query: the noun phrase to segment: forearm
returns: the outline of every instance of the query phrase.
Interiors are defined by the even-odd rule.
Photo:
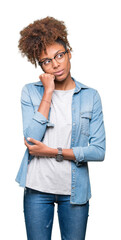
[[[92,161],[103,161],[105,157],[105,146],[100,147],[98,146],[91,146],[83,147],[79,146],[81,147],[72,147],[73,151],[77,161],[79,162],[77,163],[83,163],[89,161],[87,162]]]
[[[92,115],[89,125],[89,136],[88,141],[89,145],[87,146],[73,146],[72,149],[74,153],[76,160],[77,164],[75,165],[80,166],[86,162],[95,161],[100,161],[100,162],[104,160],[105,156],[106,144],[105,129],[104,125],[102,108],[101,99],[99,94],[96,90],[96,93],[94,97],[94,103]]]
[[[39,112],[48,119],[49,112],[51,103],[51,99],[52,97],[53,91],[48,89],[49,90],[44,91],[44,92],[41,102],[39,106],[38,111]]]
[[[72,149],[62,149],[62,153],[64,157],[65,160],[76,160],[77,162],[77,166],[81,166],[84,162],[91,161],[103,161],[105,156],[105,150],[103,148],[99,148],[90,146],[86,147],[72,147]],[[50,148],[48,148],[47,155],[49,157],[55,157],[57,155],[58,151],[58,149]]]
[[[39,107],[39,109],[35,110],[32,104],[32,102],[30,98],[27,86],[25,85],[22,90],[21,97],[22,116],[23,122],[23,132],[24,136],[26,139],[27,141],[27,137],[28,137],[41,141],[45,133],[46,129],[46,127],[49,121],[48,119],[48,115],[50,107],[50,103],[46,102],[41,100]],[[43,97],[42,99],[44,100],[46,98],[47,101],[51,101],[52,91],[47,90],[47,91],[44,92]]]
[[[75,160],[75,157],[72,149],[62,149],[62,153],[63,155],[65,160]],[[58,149],[50,148],[49,149],[47,154],[49,155],[47,156],[54,157],[57,155],[58,151]]]

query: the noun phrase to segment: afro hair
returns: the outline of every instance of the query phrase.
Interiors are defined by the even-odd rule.
[[[67,46],[72,52],[72,49],[68,41],[67,36],[68,35],[66,27],[63,21],[60,21],[52,17],[46,16],[48,17],[38,20],[35,21],[31,24],[30,24],[22,30],[20,32],[21,38],[20,36],[18,47],[23,57],[26,56],[28,60],[29,61],[37,67],[37,62],[39,62],[39,58],[42,50],[46,53],[46,46],[53,44],[55,42],[57,42],[61,44],[67,49]]]

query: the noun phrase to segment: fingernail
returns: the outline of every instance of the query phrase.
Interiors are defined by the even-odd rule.
[[[27,140],[30,140],[30,137],[28,137]]]

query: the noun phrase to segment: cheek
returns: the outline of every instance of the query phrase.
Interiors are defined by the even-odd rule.
[[[65,64],[65,68],[68,72],[70,70],[71,66],[70,62],[69,61]]]
[[[43,68],[44,73],[50,73],[51,71],[52,70],[48,71],[50,70],[44,70]]]

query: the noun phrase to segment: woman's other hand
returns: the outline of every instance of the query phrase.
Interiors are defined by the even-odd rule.
[[[32,138],[27,138],[28,141],[33,143],[35,145],[32,145],[28,144],[25,138],[24,137],[24,142],[28,149],[30,154],[36,156],[48,156],[49,150],[50,148],[43,143]]]

